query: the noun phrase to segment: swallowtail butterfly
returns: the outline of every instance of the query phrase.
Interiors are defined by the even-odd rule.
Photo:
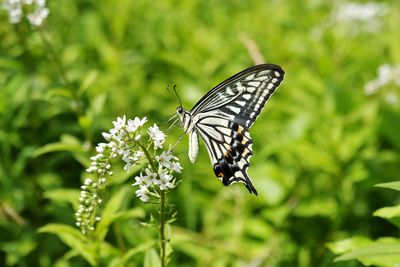
[[[279,66],[271,64],[261,64],[249,68],[242,71],[216,86],[200,99],[198,103],[189,111],[183,109],[181,105],[176,110],[185,133],[189,134],[189,158],[193,164],[197,157],[199,149],[198,136],[200,135],[205,143],[215,175],[220,179],[225,186],[238,182],[242,182],[251,193],[258,194],[247,174],[247,169],[250,165],[250,159],[252,155],[252,141],[249,130],[257,118],[265,104],[284,78],[284,72]]]

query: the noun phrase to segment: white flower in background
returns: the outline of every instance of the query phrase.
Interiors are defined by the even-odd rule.
[[[160,128],[155,124],[153,125],[155,126],[149,127],[148,132],[151,139],[153,140],[155,148],[162,148],[162,145],[165,141],[165,137],[166,137],[164,133],[158,129]]]
[[[390,85],[394,85],[395,86],[400,87],[400,65],[396,65],[392,66],[388,64],[382,64],[378,69],[378,76],[374,79],[366,83],[364,87],[364,91],[366,95],[372,95],[377,93],[382,89],[380,88],[388,87],[388,89],[383,91],[384,99],[388,104],[392,105],[396,105],[400,102],[399,95],[399,90],[395,91]]]
[[[389,104],[393,106],[398,105],[400,101],[398,94],[396,94],[393,92],[388,92],[385,96],[385,101]]]
[[[340,21],[368,21],[380,16],[384,15],[387,11],[387,5],[383,3],[373,2],[360,3],[356,2],[347,2],[343,3],[339,3],[334,13],[334,17]]]
[[[9,19],[10,23],[14,24],[18,23],[23,19],[24,11],[27,13],[26,16],[29,21],[32,25],[36,27],[41,26],[43,22],[47,17],[49,13],[49,9],[46,6],[46,0],[3,0],[2,8],[7,11],[9,15]]]
[[[345,23],[354,28],[357,33],[361,31],[372,32],[377,32],[381,27],[381,22],[380,20],[382,16],[386,15],[389,9],[386,3],[378,2],[374,2],[369,2],[362,3],[356,2],[339,2],[336,7],[333,11],[332,15],[332,19],[334,23]]]
[[[364,91],[367,95],[371,95],[377,92],[382,87],[386,86],[390,84],[393,84],[397,86],[400,86],[400,65],[390,66],[392,65],[386,64],[382,64],[378,69],[378,76],[374,79],[368,82],[364,87]]]
[[[31,13],[27,15],[28,20],[29,20],[32,25],[37,27],[40,26],[47,17],[49,13],[49,9],[48,9],[44,7],[41,7],[37,8]]]

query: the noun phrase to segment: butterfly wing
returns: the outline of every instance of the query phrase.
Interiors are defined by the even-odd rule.
[[[247,170],[252,153],[252,140],[247,129],[234,122],[222,117],[217,113],[214,114],[200,119],[195,126],[195,130],[202,138],[206,145],[215,175],[220,179],[225,186],[227,186],[235,182],[241,182],[247,187],[250,193],[258,194],[247,174]]]
[[[194,107],[190,112],[195,124],[194,129],[202,138],[206,145],[215,174],[221,180],[223,184],[227,186],[235,182],[242,182],[248,189],[252,193],[258,194],[247,174],[247,170],[250,165],[250,159],[252,155],[252,140],[249,133],[249,129],[257,118],[266,102],[281,82],[284,76],[284,72],[279,66],[270,64],[262,64],[247,69],[233,76],[220,84],[206,94]]]
[[[211,90],[195,105],[191,111],[192,116],[202,113],[206,113],[216,109],[220,111],[240,125],[250,128],[260,113],[266,102],[284,78],[284,72],[279,66],[271,64],[262,64],[247,69],[233,76],[215,87]]]

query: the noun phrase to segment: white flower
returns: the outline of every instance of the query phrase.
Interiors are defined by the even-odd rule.
[[[118,142],[122,142],[124,138],[126,135],[126,133],[120,125],[116,122],[115,123],[119,126],[113,128],[109,131],[111,136]]]
[[[141,151],[134,151],[132,156],[132,152],[130,149],[126,149],[121,151],[120,155],[122,155],[122,160],[126,163],[124,167],[124,170],[128,172],[132,167],[133,165],[144,158],[145,154]]]
[[[96,152],[98,153],[102,153],[104,152],[106,147],[107,147],[107,144],[105,143],[99,143],[96,148]]]
[[[9,13],[9,19],[10,23],[15,24],[20,22],[22,18],[23,13],[22,10],[22,3],[18,0],[4,0],[1,7]]]
[[[345,23],[352,27],[357,31],[363,30],[367,32],[376,32],[380,29],[381,25],[380,17],[384,15],[388,12],[388,8],[387,4],[383,3],[373,2],[360,3],[356,2],[346,2],[342,3],[339,3],[333,12],[332,17],[334,22]]]
[[[142,160],[145,156],[144,152],[142,151],[135,151],[134,153],[133,160],[137,161]]]
[[[169,167],[168,166],[169,170],[179,173],[181,173],[182,168],[183,169],[180,164],[179,162],[172,162],[170,166]]]
[[[391,105],[394,106],[399,104],[399,99],[398,95],[393,92],[390,92],[386,94],[385,99],[386,102]]]
[[[155,148],[162,148],[162,145],[165,141],[165,135],[162,131],[161,132],[159,128],[155,123],[154,126],[150,127],[149,126],[148,132],[150,137],[154,143]]]
[[[179,159],[171,154],[171,151],[163,151],[160,155],[155,157],[156,159],[159,163],[160,167],[165,167],[168,171],[172,172],[176,172],[180,173],[182,169],[182,168],[179,162],[178,161]]]
[[[102,134],[103,138],[107,141],[110,141],[112,137],[112,134],[106,132],[102,132]]]
[[[114,126],[114,129],[118,131],[119,130],[123,129],[123,128],[126,124],[126,117],[125,115],[121,118],[122,117],[117,117],[117,120],[112,122]]]
[[[167,173],[163,172],[161,172],[160,175],[160,180],[156,180],[155,184],[159,185],[160,186],[160,190],[165,190],[169,188],[171,188],[170,189],[175,187],[174,183],[172,183],[173,176]]]
[[[41,8],[36,8],[36,10],[32,13],[27,16],[28,19],[33,26],[39,26],[43,23],[44,19],[48,16],[50,10],[44,7],[39,7]]]
[[[156,173],[152,173],[149,169],[146,169],[146,174],[148,175],[143,175],[142,171],[138,176],[135,177],[135,183],[131,185],[133,186],[137,185],[140,186],[144,186],[148,188],[149,187],[156,181],[157,174]]]
[[[142,126],[147,122],[147,118],[145,117],[142,119],[137,118],[139,117],[135,117],[133,120],[129,119],[127,123],[127,130],[130,132],[135,132],[138,128]]]
[[[142,175],[144,174],[141,172],[138,177],[137,175],[135,178],[135,183],[131,185],[134,186],[136,185],[141,186],[146,186],[146,187],[149,185],[145,184],[148,182],[146,181],[147,177]]]
[[[148,202],[149,198],[148,192],[149,194],[149,192],[146,186],[140,186],[138,190],[135,192],[137,197],[139,197],[141,201],[146,202]]]
[[[33,10],[32,12],[27,14],[27,18],[32,25],[36,27],[40,26],[47,17],[49,13],[49,9],[45,7],[46,1],[44,0],[4,0],[2,5],[3,9],[9,13],[9,21],[14,24],[20,22],[23,16],[23,5],[30,6],[27,10]]]
[[[378,76],[374,79],[370,81],[364,86],[364,90],[365,94],[370,95],[371,95],[377,92],[380,88],[388,85],[389,84],[393,83],[398,86],[400,86],[400,65],[390,66],[392,65],[386,64],[382,64],[378,69]]]
[[[362,3],[354,2],[346,2],[338,5],[334,13],[337,20],[344,21],[356,21],[354,20],[363,21],[368,21],[380,16],[384,15],[387,11],[387,6],[385,3],[371,2]]]
[[[156,160],[158,161],[160,165],[166,167],[170,166],[171,162],[172,156],[169,152],[163,151],[160,155],[155,157]]]
[[[157,173],[152,172],[149,168],[146,168],[145,171],[147,175],[145,176],[148,178],[146,178],[149,185],[154,184],[156,184],[157,178]]]
[[[35,2],[37,5],[42,7],[45,6],[46,2],[46,0],[35,0]],[[33,0],[29,0],[31,1]]]

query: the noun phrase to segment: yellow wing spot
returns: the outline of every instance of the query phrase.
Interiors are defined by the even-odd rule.
[[[220,178],[224,177],[224,174],[221,172],[217,174],[217,177],[222,177]]]

